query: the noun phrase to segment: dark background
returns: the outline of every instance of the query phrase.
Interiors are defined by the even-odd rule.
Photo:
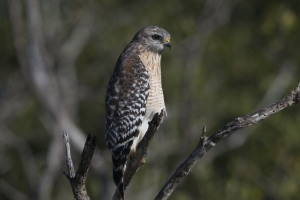
[[[98,147],[89,172],[87,187],[91,199],[110,199],[115,189],[112,179],[112,162],[104,141],[104,101],[106,87],[118,56],[136,32],[145,26],[156,25],[164,28],[171,34],[172,50],[164,52],[162,60],[162,79],[168,115],[149,147],[147,162],[137,173],[126,192],[127,200],[153,199],[174,171],[187,157],[198,144],[203,126],[207,125],[207,135],[211,134],[236,117],[250,114],[279,100],[296,87],[300,79],[299,63],[300,59],[300,0],[224,0],[150,1],[44,0],[0,0],[0,199],[7,200],[61,200],[73,198],[71,187],[62,172],[66,170],[62,131],[69,131],[73,158],[76,167],[87,134],[99,135]],[[173,200],[216,199],[300,199],[300,167],[299,107],[291,107],[258,124],[234,133],[208,152],[169,198]]]

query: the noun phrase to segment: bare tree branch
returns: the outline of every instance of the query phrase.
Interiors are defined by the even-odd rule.
[[[66,160],[68,171],[67,175],[65,172],[65,175],[70,177],[75,177],[75,172],[73,162],[71,156],[70,146],[68,133],[64,133],[63,138],[64,136],[64,140],[66,151],[66,156],[67,156]]]
[[[281,66],[281,68],[276,78],[274,78],[273,83],[272,83],[262,99],[258,104],[255,109],[259,109],[260,108],[268,105],[268,103],[272,102],[272,99],[277,99],[281,97],[288,87],[292,81],[294,77],[296,70],[296,66],[288,62],[284,62]],[[243,134],[236,133],[234,134],[227,140],[218,145],[213,152],[211,152],[210,156],[204,158],[201,162],[202,165],[211,161],[218,156],[222,154],[224,154],[233,149],[235,149],[243,145],[247,140],[251,133],[255,132],[257,125],[255,128],[243,130]]]
[[[95,150],[97,137],[95,136],[88,135],[87,139],[86,140],[84,148],[82,152],[81,159],[77,172],[75,173],[70,151],[69,137],[67,133],[65,132],[63,136],[64,138],[67,159],[66,160],[68,170],[69,171],[64,173],[70,182],[73,192],[74,196],[76,200],[88,200],[90,199],[87,193],[85,184],[87,176],[91,161],[92,158]]]
[[[235,131],[255,124],[288,107],[300,103],[300,82],[295,90],[294,90],[288,95],[281,100],[264,109],[258,111],[252,114],[243,117],[239,117],[230,122],[226,124],[223,128],[216,132],[206,140],[203,140],[184,162],[179,166],[172,176],[164,186],[154,200],[163,200],[167,199],[172,193],[179,183],[188,175],[191,170],[204,154],[217,144],[220,141],[231,133]]]
[[[126,189],[134,175],[136,174],[139,169],[145,162],[145,158],[147,154],[147,150],[151,141],[152,140],[154,135],[158,129],[160,125],[161,121],[163,117],[163,109],[160,114],[156,113],[152,120],[149,124],[149,127],[144,137],[140,143],[138,145],[137,150],[134,156],[129,159],[128,160],[126,166],[126,171],[124,175],[124,190]],[[121,198],[121,194],[120,196],[119,192],[117,188],[112,199],[115,200],[120,200]]]

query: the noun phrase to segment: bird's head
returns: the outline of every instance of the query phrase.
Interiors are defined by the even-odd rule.
[[[171,50],[171,37],[169,33],[165,30],[162,28],[155,26],[148,26],[138,31],[140,32],[137,32],[132,41],[136,43],[140,43],[145,49],[146,50],[161,54],[166,47],[170,48]]]

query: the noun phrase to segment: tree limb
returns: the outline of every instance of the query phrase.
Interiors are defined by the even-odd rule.
[[[124,190],[126,189],[130,182],[132,178],[137,172],[139,170],[140,166],[144,164],[145,163],[141,161],[146,157],[148,147],[155,133],[158,129],[161,123],[161,121],[163,117],[163,109],[160,114],[156,113],[152,120],[149,124],[149,127],[145,135],[142,140],[138,145],[137,150],[134,156],[127,160],[126,169],[124,176]],[[112,199],[115,200],[120,200],[121,198],[121,194],[120,196],[119,192],[117,188]]]
[[[231,133],[235,131],[255,124],[286,108],[295,104],[300,104],[300,82],[295,90],[294,90],[288,95],[281,100],[264,109],[262,109],[252,114],[243,117],[239,117],[230,122],[226,124],[223,128],[216,132],[206,140],[202,140],[196,148],[190,155],[177,169],[172,176],[167,182],[156,197],[155,200],[163,200],[167,199],[172,193],[179,183],[188,175],[191,170],[204,154],[217,144],[220,141]]]
[[[67,160],[66,161],[68,169],[68,172],[64,172],[65,176],[67,177],[70,182],[74,196],[76,200],[88,200],[90,199],[87,193],[85,184],[90,164],[92,158],[95,150],[97,137],[95,136],[88,135],[85,144],[81,157],[81,160],[77,171],[75,175],[75,172],[70,151],[69,137],[66,131],[63,135],[65,144]]]
[[[294,78],[297,67],[293,64],[290,62],[285,61],[281,66],[280,71],[279,71],[277,76],[273,81],[268,90],[255,108],[256,109],[266,106],[271,102],[272,102],[272,99],[277,99],[282,96],[289,86]],[[201,164],[204,164],[210,162],[218,156],[219,156],[228,152],[232,150],[240,147],[245,143],[252,133],[256,131],[257,126],[250,129],[244,130],[243,133],[239,134],[232,134],[230,138],[219,145],[217,146],[213,152],[211,152],[210,156],[204,158],[201,162]]]

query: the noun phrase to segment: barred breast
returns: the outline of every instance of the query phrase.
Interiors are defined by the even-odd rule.
[[[150,86],[149,95],[147,99],[146,109],[146,113],[145,118],[149,119],[151,121],[155,113],[160,113],[162,109],[165,110],[165,105],[163,92],[161,80],[161,55],[152,53],[153,52],[145,52],[140,55],[140,58],[144,64],[149,74],[150,82]]]
[[[148,129],[149,125],[148,123],[151,121],[156,113],[160,113],[162,109],[166,113],[164,98],[161,81],[161,65],[160,63],[161,59],[161,55],[152,53],[153,52],[144,52],[139,55],[139,56],[145,67],[148,72],[149,76],[150,86],[149,93],[146,104],[146,110],[145,115],[143,119],[142,124],[139,128],[139,132],[138,137],[136,137],[133,141],[131,148],[131,153],[134,153],[138,144],[143,138]]]

